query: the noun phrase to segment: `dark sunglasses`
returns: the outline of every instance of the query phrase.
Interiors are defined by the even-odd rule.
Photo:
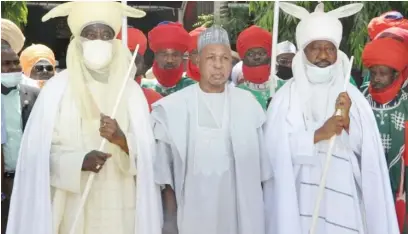
[[[54,71],[54,67],[51,65],[36,65],[35,68],[36,72],[44,72],[42,71],[50,72]]]

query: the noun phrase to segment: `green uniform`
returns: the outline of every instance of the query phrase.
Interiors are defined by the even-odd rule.
[[[372,100],[372,98],[368,91],[367,86],[363,92],[363,93],[369,102],[373,110],[380,133],[382,142],[385,152],[386,159],[389,170],[389,174],[391,182],[391,186],[394,199],[395,199],[400,185],[402,159],[404,155],[405,143],[405,121],[407,121],[408,115],[408,93],[403,88],[395,99],[389,103],[384,105],[379,104]],[[408,233],[407,226],[407,222],[404,229],[404,233]],[[406,191],[408,185],[406,181],[404,185]],[[407,180],[406,173],[404,174],[405,180]]]
[[[267,106],[267,102],[270,96],[270,90],[268,82],[267,82],[263,84],[256,84],[246,81],[245,82],[239,85],[238,88],[239,88],[249,91],[254,95],[257,100],[261,105],[264,110],[266,110]]]
[[[186,76],[183,76],[179,82],[174,86],[169,88],[160,85],[156,79],[142,79],[141,87],[145,88],[149,88],[154,90],[160,94],[164,97],[180,90],[188,86],[196,83],[197,82],[193,80]]]

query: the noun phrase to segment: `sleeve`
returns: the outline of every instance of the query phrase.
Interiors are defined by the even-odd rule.
[[[314,139],[315,130],[303,131],[305,130],[300,130],[295,132],[289,133],[289,140],[291,148],[292,154],[292,155],[296,157],[299,156],[312,156],[314,153],[315,148]]]
[[[360,123],[361,122],[359,117],[357,113],[358,113],[357,107],[356,107],[352,105],[350,112],[350,120],[349,133],[344,132],[341,136],[341,141],[347,145],[349,145],[353,151],[356,155],[361,155],[362,153],[362,127]]]
[[[173,173],[174,163],[172,151],[167,136],[165,129],[161,123],[155,122],[153,127],[153,131],[156,143],[156,153],[154,161],[154,168],[155,180],[157,184],[164,185],[170,185],[174,189]]]
[[[79,151],[78,148],[72,145],[61,136],[60,132],[60,127],[65,125],[56,124],[53,134],[52,141],[50,156],[50,181],[52,186],[62,190],[65,190],[74,193],[80,193],[81,182],[82,166],[83,161],[85,156],[88,152],[83,151]]]
[[[264,182],[271,179],[273,176],[273,170],[272,165],[267,154],[265,146],[263,129],[261,128],[258,129],[258,133],[260,152],[261,172],[261,182]]]
[[[1,143],[2,145],[6,143],[6,138],[7,138],[5,126],[5,118],[4,120],[5,113],[3,103],[2,101],[1,106]]]
[[[113,146],[117,149],[116,151],[118,155],[112,158],[122,173],[130,175],[136,175],[137,173],[137,168],[136,164],[138,153],[138,149],[136,136],[134,133],[133,129],[132,129],[129,124],[129,129],[127,134],[126,135],[126,139],[128,146],[129,151],[129,155],[127,154],[117,146]]]

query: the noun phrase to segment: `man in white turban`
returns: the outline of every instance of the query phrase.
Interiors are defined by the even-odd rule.
[[[289,41],[285,41],[277,44],[277,59],[276,57],[277,64],[277,71],[276,76],[278,80],[277,81],[277,89],[281,88],[286,82],[292,78],[293,78],[292,66],[292,62],[295,55],[297,51],[295,45]]]
[[[159,187],[155,185],[153,178],[152,157],[154,150],[154,140],[149,118],[149,108],[143,92],[134,80],[135,68],[130,51],[116,37],[122,23],[122,17],[143,17],[145,12],[114,2],[70,2],[59,5],[43,17],[43,21],[56,17],[68,16],[68,24],[74,37],[69,45],[67,53],[67,69],[49,80],[43,89],[36,104],[23,136],[12,198],[9,223],[7,229],[8,234],[139,234],[160,234],[160,202]],[[91,173],[97,173],[75,229],[71,231],[87,181]],[[119,104],[114,120],[107,115],[112,113],[122,82],[127,82],[123,96]],[[104,137],[108,142],[102,150],[98,151],[101,142]],[[133,66],[131,74],[126,78],[128,66]]]
[[[315,234],[395,234],[399,233],[387,167],[380,136],[373,113],[368,103],[358,89],[351,85],[347,84],[347,92],[344,92],[345,79],[349,80],[349,59],[339,48],[342,36],[342,25],[338,18],[350,16],[361,10],[363,4],[351,4],[329,12],[324,13],[324,6],[321,2],[312,14],[305,9],[289,3],[281,3],[281,9],[301,19],[296,29],[296,39],[299,50],[293,60],[292,66],[294,77],[281,88],[271,102],[265,127],[265,139],[268,153],[274,169],[273,183],[265,185],[264,190],[272,190],[273,196],[266,196],[267,222],[268,234],[308,233]],[[336,135],[327,176],[322,188],[323,196],[318,200],[319,187],[325,166],[326,156],[329,149],[329,139]],[[315,232],[310,232],[314,214],[317,222]],[[320,209],[315,213],[315,205],[320,203]],[[341,116],[333,115],[337,110],[341,110]]]
[[[164,225],[163,233],[196,234],[264,234],[264,204],[262,195],[262,183],[269,179],[272,174],[270,164],[264,155],[263,136],[261,127],[264,121],[264,112],[251,93],[228,85],[227,81],[231,71],[231,51],[227,32],[219,26],[213,26],[200,34],[198,41],[198,62],[201,76],[199,82],[158,101],[154,105],[152,113],[157,152],[155,163],[156,182],[166,187],[163,191]]]

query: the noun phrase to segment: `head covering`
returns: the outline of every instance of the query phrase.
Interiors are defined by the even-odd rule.
[[[227,31],[220,26],[216,25],[213,25],[213,26],[207,29],[199,35],[197,46],[199,52],[206,46],[212,44],[222,44],[226,45],[230,48],[230,43]]]
[[[127,41],[129,50],[133,52],[136,48],[137,44],[139,44],[139,48],[138,53],[142,55],[144,55],[147,48],[147,39],[143,32],[138,29],[134,28],[128,28],[127,31],[128,40]],[[117,38],[121,40],[122,38],[122,34],[120,31],[117,37]]]
[[[277,46],[277,56],[283,54],[287,53],[291,53],[296,54],[297,50],[295,45],[292,43],[288,41],[283,41],[285,42],[280,42]]]
[[[46,60],[55,67],[56,66],[56,62],[54,54],[52,50],[48,47],[44,45],[40,44],[34,44],[30,46],[23,50],[20,56],[20,61],[24,74],[28,77],[30,77],[31,71],[35,64],[41,60]]]
[[[380,33],[386,29],[390,28],[391,27],[397,27],[401,28],[406,29],[408,30],[408,20],[404,18],[402,14],[399,12],[395,11],[392,11],[384,13],[378,17],[373,18],[369,23],[368,26],[368,33],[371,40],[372,40]]]
[[[117,2],[105,1],[101,2],[95,1],[76,1],[74,2],[70,2],[59,5],[43,16],[42,21],[44,22],[52,18],[64,16],[68,16],[68,25],[73,35],[76,37],[80,36],[83,28],[93,23],[102,23],[111,27],[114,31],[116,36],[121,29],[123,17],[127,17],[140,18],[146,16],[145,12]]]
[[[123,17],[129,17],[140,18],[146,14],[142,11],[122,4],[118,2],[111,2],[107,1],[103,2],[85,2],[76,1],[61,4],[54,8],[43,17],[41,21],[46,21],[52,18],[64,16],[68,16],[68,24],[74,36],[68,47],[66,60],[69,79],[69,89],[79,109],[80,116],[86,121],[99,119],[101,112],[89,90],[86,81],[95,79],[95,75],[90,73],[84,62],[82,47],[82,43],[79,36],[84,27],[93,23],[102,23],[108,25],[114,30],[116,34],[120,31]],[[96,72],[107,80],[107,84],[106,107],[110,110],[115,104],[116,98],[121,88],[124,79],[134,78],[136,66],[131,62],[132,56],[128,48],[124,47],[120,40],[114,39],[112,42],[112,52],[113,56],[109,65],[101,71]],[[125,77],[131,63],[133,68],[131,77]],[[118,117],[124,114],[118,113]]]
[[[25,39],[25,38],[22,32],[18,26],[11,21],[7,19],[2,18],[1,21],[1,39],[4,40],[9,43],[14,52],[18,54],[21,50],[24,45]]]
[[[397,27],[392,27],[383,31],[376,36],[374,40],[379,39],[382,35],[386,33],[393,34],[397,36],[402,38],[403,39],[403,43],[407,46],[408,49],[408,30]]]
[[[249,49],[258,47],[263,48],[267,51],[269,56],[270,56],[272,47],[272,34],[266,30],[254,25],[253,25],[240,33],[237,39],[237,50],[242,60],[244,58],[245,54]]]
[[[237,63],[233,68],[231,74],[231,78],[232,82],[236,85],[238,85],[238,80],[239,78],[242,74],[242,68],[243,62],[241,61]]]
[[[200,34],[201,33],[207,29],[204,27],[199,27],[195,29],[190,32],[189,34],[191,37],[191,41],[188,51],[190,52],[196,49],[197,49],[198,38]]]
[[[338,49],[342,38],[342,32],[343,28],[339,18],[348,17],[362,10],[363,4],[359,3],[349,4],[328,12],[324,12],[324,3],[319,3],[313,13],[309,13],[306,9],[290,3],[283,2],[279,4],[283,11],[301,20],[297,26],[296,31],[296,40],[298,48],[302,50],[310,43],[317,40],[326,40],[332,42]]]
[[[160,24],[152,29],[148,34],[149,45],[152,51],[156,52],[162,49],[169,49],[169,48],[177,50],[181,52],[186,52],[190,44],[190,36],[180,23],[170,22],[165,22],[167,23]]]
[[[366,45],[363,51],[362,58],[364,66],[369,68],[375,65],[382,65],[387,66],[394,69],[399,72],[399,77],[389,86],[381,90],[376,90],[369,86],[369,91],[373,99],[381,104],[384,104],[394,99],[399,92],[403,84],[408,77],[408,51],[404,43],[398,41],[391,38],[379,38],[381,39],[374,40]]]

